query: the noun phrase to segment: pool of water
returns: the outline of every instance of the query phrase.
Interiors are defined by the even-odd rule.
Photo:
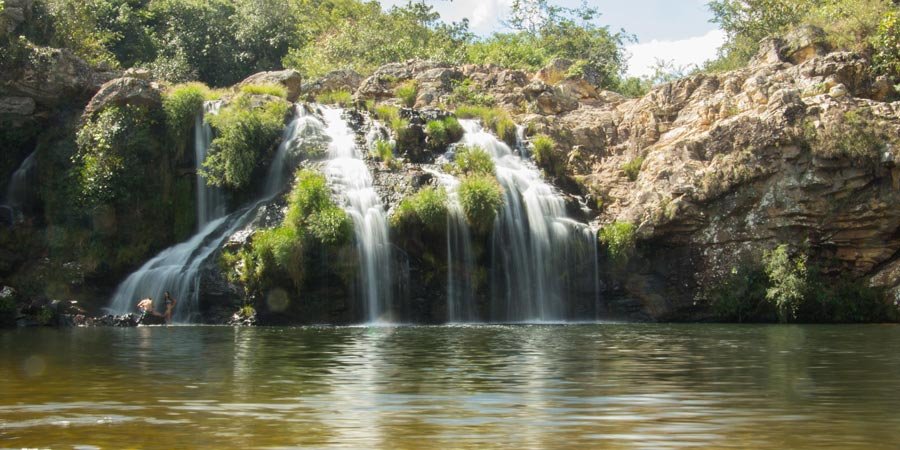
[[[0,331],[0,447],[107,448],[285,448],[623,448],[897,448],[900,444],[900,326],[798,326],[596,324],[582,325],[302,328],[152,327],[128,329],[33,329]]]

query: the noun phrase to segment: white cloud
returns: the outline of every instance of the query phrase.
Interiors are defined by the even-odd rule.
[[[700,65],[707,60],[714,58],[717,50],[725,41],[725,33],[721,30],[715,29],[701,36],[671,41],[664,41],[654,40],[649,42],[634,44],[626,46],[626,50],[631,56],[628,63],[628,75],[638,77],[652,74],[656,60],[673,61],[676,66]]]

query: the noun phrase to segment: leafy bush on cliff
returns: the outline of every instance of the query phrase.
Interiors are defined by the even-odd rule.
[[[391,217],[391,224],[396,227],[408,226],[416,223],[424,226],[431,232],[438,233],[446,227],[448,208],[448,197],[444,188],[440,187],[429,186],[422,189],[413,195],[403,199]]]
[[[469,225],[476,233],[487,234],[491,229],[503,203],[503,190],[496,180],[492,175],[480,174],[472,174],[463,178],[458,189],[459,199]]]
[[[543,168],[549,173],[560,177],[564,171],[564,166],[558,159],[558,155],[555,153],[556,143],[550,136],[543,134],[538,134],[531,138],[531,148],[533,159],[538,166]]]
[[[797,316],[797,311],[807,296],[808,284],[807,256],[802,253],[791,255],[787,245],[782,244],[770,251],[766,251],[763,258],[764,268],[770,284],[766,291],[766,299],[775,304],[781,322],[785,322]]]
[[[448,145],[456,142],[463,137],[464,131],[455,117],[449,116],[443,119],[430,121],[426,124],[425,131],[428,138],[428,144],[431,149],[435,151],[440,151],[446,148]]]
[[[153,127],[157,125],[158,119],[154,113],[142,107],[132,106],[121,107],[109,106],[88,119],[78,131],[76,140],[78,149],[73,158],[74,170],[77,171],[82,200],[89,204],[100,204],[115,201],[125,202],[142,192],[146,192],[148,186],[157,184],[150,177],[159,170],[154,167],[160,162],[156,160],[160,152]]]
[[[599,231],[599,240],[606,248],[607,255],[615,262],[623,262],[628,259],[635,247],[635,233],[636,229],[635,225],[629,222],[621,222],[617,221],[602,227]]]
[[[289,103],[282,101],[266,101],[261,105],[253,105],[253,97],[247,95],[239,95],[228,105],[222,108],[219,114],[211,115],[207,120],[215,130],[217,137],[213,140],[206,159],[203,164],[203,171],[208,183],[218,186],[224,186],[237,190],[245,188],[249,183],[255,170],[259,167],[263,156],[271,153],[278,142],[284,127],[285,117],[289,107]]]
[[[900,77],[900,11],[890,11],[883,16],[876,33],[872,40],[873,45],[875,52],[873,59],[875,69],[879,73],[895,77]]]
[[[836,117],[827,122],[828,126],[821,129],[815,129],[811,123],[806,124],[805,134],[814,154],[826,158],[848,158],[861,164],[878,162],[880,153],[888,139],[878,124],[877,120],[867,116],[862,110],[852,110],[843,113],[840,117]]]

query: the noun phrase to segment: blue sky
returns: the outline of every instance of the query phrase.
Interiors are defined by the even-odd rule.
[[[624,28],[626,32],[636,35],[639,42],[626,47],[631,56],[629,63],[629,74],[638,76],[648,74],[656,58],[673,61],[677,65],[699,64],[714,56],[725,35],[710,22],[711,14],[706,6],[706,0],[593,0],[588,2],[592,6],[597,7],[601,13],[600,21],[614,30]],[[472,30],[482,35],[503,29],[500,20],[508,11],[511,0],[426,0],[426,3],[433,5],[446,21],[453,21],[468,17]],[[556,4],[575,7],[581,4],[581,0],[557,0]],[[408,0],[380,0],[385,7],[406,3]]]

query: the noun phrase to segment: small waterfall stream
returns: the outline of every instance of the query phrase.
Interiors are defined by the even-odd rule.
[[[475,302],[475,290],[474,279],[476,266],[471,232],[458,196],[458,188],[460,181],[457,177],[436,170],[431,172],[448,193],[447,246],[447,312],[449,321],[455,323],[473,322],[478,320],[478,314]]]
[[[19,210],[26,206],[30,200],[34,197],[35,181],[35,171],[37,164],[37,152],[33,151],[23,161],[10,177],[5,194],[4,204],[15,209]]]
[[[188,240],[164,250],[133,273],[116,288],[109,310],[118,315],[134,311],[137,301],[141,298],[149,297],[160,303],[166,290],[178,301],[172,320],[177,323],[189,323],[199,320],[199,287],[201,267],[226,239],[248,223],[256,214],[259,208],[271,200],[282,191],[288,181],[285,176],[285,155],[298,145],[298,137],[303,135],[303,128],[310,125],[306,110],[295,106],[293,119],[287,127],[267,176],[268,181],[275,180],[281,184],[268,183],[261,197],[252,204],[226,216],[212,219]],[[201,205],[205,210],[211,203],[207,196],[207,204],[198,203],[198,219],[202,216]],[[208,144],[210,140],[197,138],[197,143]],[[206,149],[196,151],[205,155]],[[198,168],[202,161],[198,159]],[[158,309],[162,305],[155,303]]]
[[[209,222],[225,215],[226,211],[225,195],[222,189],[207,184],[206,179],[199,170],[206,158],[207,153],[213,138],[213,132],[211,127],[205,120],[205,115],[217,114],[222,104],[221,101],[204,102],[204,111],[198,114],[195,121],[194,136],[196,178],[197,226],[198,230],[204,228]]]
[[[391,286],[391,246],[386,212],[373,186],[373,178],[356,143],[356,135],[342,116],[344,110],[322,106],[326,128],[325,132],[331,139],[325,173],[330,182],[337,186],[340,194],[345,200],[345,209],[353,220],[357,246],[360,257],[360,283],[366,316],[365,320],[370,323],[389,322],[391,318],[392,291]]]
[[[596,239],[588,226],[568,218],[564,199],[542,177],[540,172],[533,164],[519,156],[507,145],[485,130],[475,120],[460,120],[464,130],[463,144],[481,147],[493,156],[497,178],[504,190],[504,205],[495,224],[492,237],[492,266],[491,283],[492,305],[491,320],[496,321],[523,322],[540,321],[565,321],[569,316],[567,308],[574,286],[575,271],[583,264],[596,264],[588,260],[594,257],[594,250],[590,246],[596,247]]]

